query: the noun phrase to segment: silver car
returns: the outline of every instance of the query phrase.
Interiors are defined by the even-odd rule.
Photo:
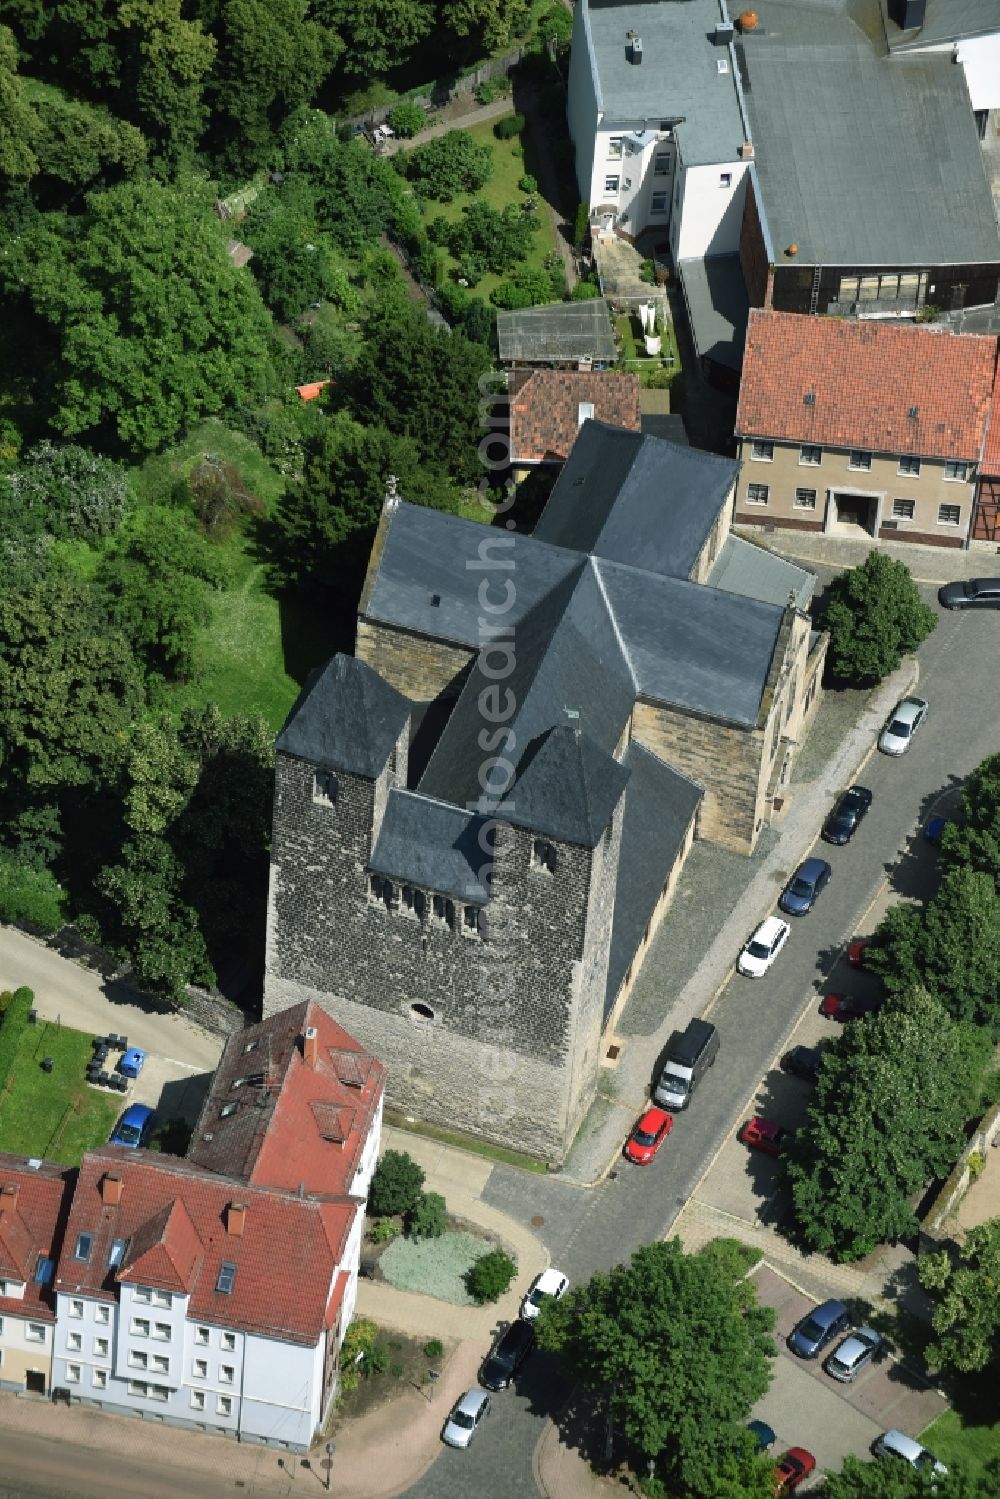
[[[928,712],[928,703],[919,697],[909,696],[899,702],[890,716],[878,741],[878,749],[891,756],[901,756],[908,748],[913,737]]]
[[[446,1444],[459,1448],[466,1448],[490,1410],[491,1404],[491,1397],[484,1389],[474,1387],[461,1396],[451,1411],[442,1431],[442,1439]]]
[[[869,1327],[861,1327],[845,1339],[825,1360],[824,1367],[827,1373],[840,1382],[852,1382],[872,1361],[881,1349],[884,1341],[880,1333]]]
[[[872,1451],[877,1456],[892,1456],[901,1458],[919,1471],[930,1471],[942,1475],[947,1474],[948,1469],[917,1441],[898,1429],[891,1429],[878,1437],[872,1445]]]

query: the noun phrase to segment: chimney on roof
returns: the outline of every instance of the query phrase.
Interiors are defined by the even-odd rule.
[[[318,1032],[315,1026],[308,1026],[305,1031],[303,1041],[303,1057],[305,1064],[311,1068],[315,1068],[318,1058]]]
[[[101,1178],[100,1187],[102,1203],[109,1206],[116,1206],[120,1204],[123,1191],[123,1178],[119,1173],[107,1172]]]
[[[593,403],[589,402],[578,402],[578,427],[582,426],[585,421],[589,419],[593,419],[595,415],[595,408]]]
[[[0,1213],[7,1211],[13,1212],[16,1208],[19,1189],[18,1184],[5,1184],[0,1192]]]
[[[754,147],[752,143],[748,141],[744,141],[739,148],[739,156],[741,160],[749,160],[754,158]]]
[[[889,9],[890,15],[900,29],[904,31],[918,28],[924,25],[926,6],[926,0],[892,0]]]
[[[246,1207],[244,1203],[230,1202],[226,1208],[226,1233],[234,1237],[239,1237],[243,1236],[246,1212]]]
[[[634,65],[638,65],[642,63],[643,53],[643,47],[641,36],[633,30],[629,30],[625,35],[629,44],[627,51],[628,61]]]

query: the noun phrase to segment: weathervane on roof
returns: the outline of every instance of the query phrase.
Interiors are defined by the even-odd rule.
[[[580,713],[579,710],[569,708],[564,706],[563,711],[569,721],[575,724],[578,729],[579,726]]]

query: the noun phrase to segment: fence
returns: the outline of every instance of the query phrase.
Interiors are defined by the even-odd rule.
[[[441,108],[455,98],[471,95],[479,84],[504,76],[524,58],[527,49],[520,46],[504,54],[487,60],[470,72],[453,80],[440,80],[432,85],[429,91],[405,96],[406,100],[416,103],[427,109]],[[370,128],[385,122],[392,111],[403,99],[398,99],[337,121],[339,124]]]
[[[955,1168],[933,1201],[921,1224],[921,1237],[935,1242],[925,1247],[939,1247],[936,1242],[948,1217],[954,1210],[969,1186],[973,1173],[970,1169],[969,1158],[974,1155],[982,1155],[1000,1138],[1000,1104],[997,1104],[986,1114],[967,1145]]]

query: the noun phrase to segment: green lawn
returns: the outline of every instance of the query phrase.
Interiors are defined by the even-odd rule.
[[[992,1424],[974,1424],[974,1420],[966,1423],[960,1413],[954,1409],[946,1412],[920,1434],[920,1439],[939,1460],[950,1466],[962,1459],[975,1476],[979,1476],[989,1460],[1000,1457],[1000,1419]]]
[[[228,428],[215,417],[204,421],[181,441],[169,448],[165,453],[152,455],[132,474],[138,496],[148,504],[167,503],[176,483],[187,476],[196,465],[209,455],[216,455],[224,461],[238,466],[245,482],[267,507],[281,494],[285,481],[263,456],[257,446],[243,435]]]
[[[19,1155],[42,1158],[77,1166],[86,1150],[106,1142],[112,1128],[124,1105],[124,1095],[112,1096],[85,1083],[85,1068],[92,1054],[91,1036],[43,1021],[24,1028],[8,1090],[0,1100],[0,1150]],[[50,1075],[41,1070],[40,1059],[51,1056],[56,1064]]]
[[[424,210],[425,223],[439,216],[453,222],[460,219],[463,207],[476,200],[482,200],[498,211],[510,204],[520,205],[527,197],[518,187],[519,178],[527,172],[520,139],[498,140],[493,133],[494,119],[468,129],[467,134],[479,144],[489,146],[493,153],[493,169],[490,179],[479,193],[458,195],[449,204],[428,200]],[[539,205],[534,217],[539,227],[533,238],[531,251],[521,267],[541,268],[546,257],[555,251],[555,241],[550,219],[542,200],[536,192],[535,197]],[[490,292],[506,277],[488,274],[470,291],[487,302]],[[444,250],[445,260],[449,272],[455,267],[455,260]]]

